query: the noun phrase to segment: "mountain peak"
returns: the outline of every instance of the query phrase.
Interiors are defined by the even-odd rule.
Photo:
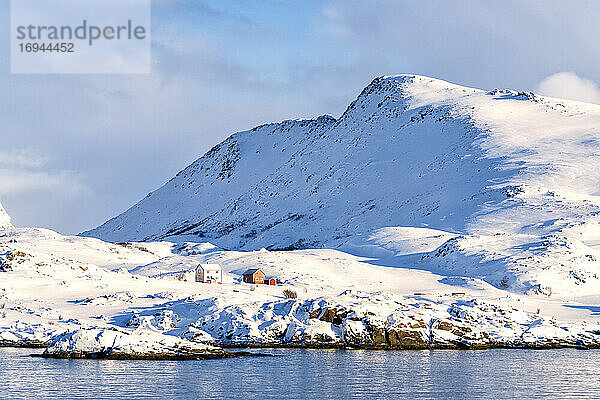
[[[0,229],[12,228],[11,218],[10,217],[3,207],[1,203],[0,206]]]
[[[367,90],[371,87],[385,86],[394,85],[390,87],[397,89],[411,89],[417,91],[425,89],[429,90],[470,89],[464,86],[458,85],[444,80],[423,75],[409,74],[399,74],[395,75],[383,75],[376,78],[364,89]]]

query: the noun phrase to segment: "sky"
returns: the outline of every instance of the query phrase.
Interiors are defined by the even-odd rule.
[[[472,0],[466,1],[444,0],[330,0],[152,0],[152,73],[135,75],[19,75],[10,73],[10,12],[7,0],[0,4],[0,49],[5,56],[0,58],[0,200],[17,226],[47,227],[66,234],[74,234],[96,226],[132,206],[229,135],[268,122],[327,114],[338,116],[375,76],[405,73],[427,75],[470,87],[530,90],[547,95],[600,103],[600,49],[596,42],[600,34],[600,3],[596,1]]]

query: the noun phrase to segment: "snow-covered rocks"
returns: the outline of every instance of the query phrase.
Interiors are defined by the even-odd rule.
[[[21,322],[16,322],[7,327],[0,327],[0,346],[17,347],[46,347],[52,337],[53,337],[65,331],[65,327],[46,324],[36,324]]]
[[[13,227],[12,224],[10,216],[8,214],[3,207],[1,203],[0,206],[0,229],[9,229]]]
[[[555,321],[533,313],[522,312],[514,308],[474,299],[458,300],[451,298],[399,297],[382,294],[373,295],[348,292],[334,297],[326,297],[304,300],[280,300],[261,303],[257,302],[229,306],[217,305],[215,300],[171,302],[167,311],[155,315],[134,315],[128,324],[135,325],[142,321],[163,331],[180,332],[191,341],[232,346],[337,347],[399,349],[451,348],[461,349],[499,347],[528,347],[543,348],[567,346],[596,347],[600,346],[600,336],[592,329],[577,325],[566,328]]]
[[[0,272],[4,272],[13,270],[17,265],[22,264],[27,261],[32,257],[23,252],[18,250],[10,250],[0,254]]]
[[[202,359],[231,357],[229,353],[219,348],[210,345],[195,343],[159,332],[146,325],[142,325],[133,331],[128,331],[116,329],[82,329],[57,336],[54,341],[47,347],[42,356],[50,358],[95,358],[118,359]]]

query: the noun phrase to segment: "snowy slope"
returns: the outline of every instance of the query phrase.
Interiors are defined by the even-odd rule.
[[[4,229],[13,227],[12,226],[11,219],[10,217],[4,209],[1,203],[0,205],[0,229]]]
[[[444,274],[482,278],[498,287],[545,294],[577,295],[596,294],[600,281],[600,106],[556,99],[508,90],[480,91],[421,76],[403,75],[374,79],[338,120],[328,117],[266,125],[230,137],[129,210],[86,234],[111,241],[136,240],[207,240],[223,248],[247,250],[265,248],[282,249],[334,247],[378,258],[383,265],[411,266]],[[422,254],[402,252],[402,243],[422,242]],[[419,227],[429,228],[432,232],[413,231]]]
[[[190,351],[211,350],[200,343],[317,346],[323,345],[395,348],[521,346],[600,346],[600,317],[597,312],[600,298],[562,299],[512,294],[473,278],[447,277],[421,270],[373,265],[372,260],[329,249],[285,251],[226,251],[207,243],[106,243],[96,239],[62,236],[51,231],[36,229],[9,229],[0,236],[0,345],[39,345],[50,343],[47,354],[76,357],[109,349],[116,354],[149,356],[186,348]],[[194,267],[205,262],[218,263],[223,267],[224,281],[221,285],[193,282]],[[259,267],[283,283],[277,286],[243,284],[240,274],[250,267]],[[417,237],[427,238],[438,235],[429,230],[409,233],[414,237],[393,248],[404,255],[421,251],[423,244]],[[375,240],[405,233],[387,229],[375,236]],[[298,299],[284,299],[283,289],[296,291]]]

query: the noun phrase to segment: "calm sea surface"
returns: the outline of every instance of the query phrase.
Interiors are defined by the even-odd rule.
[[[400,398],[419,399],[441,398],[464,399],[580,398],[600,399],[600,351],[558,350],[416,351],[272,350],[262,350],[277,356],[203,361],[161,361],[49,360],[27,357],[33,350],[21,349],[0,349],[0,399],[298,399],[396,399]]]

